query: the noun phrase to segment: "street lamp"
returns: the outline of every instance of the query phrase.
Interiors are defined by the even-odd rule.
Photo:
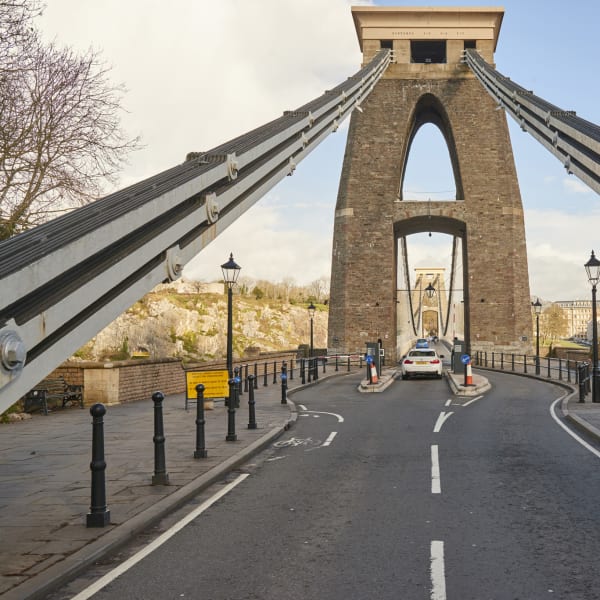
[[[227,339],[227,367],[229,379],[233,377],[233,367],[232,344],[233,339],[232,324],[232,290],[238,278],[241,267],[233,260],[232,252],[228,261],[221,266],[224,281],[228,289],[228,304]]]
[[[598,370],[598,335],[597,322],[596,299],[596,288],[597,284],[600,279],[600,261],[596,258],[593,249],[590,258],[584,266],[590,283],[592,286],[592,339],[592,358],[593,362],[592,369],[592,402],[600,402],[600,384]]]
[[[430,282],[424,291],[428,299],[432,299],[435,295],[436,291],[431,282]],[[421,304],[421,327],[422,337],[425,337],[424,325],[423,314],[423,301],[421,296],[420,302]]]
[[[310,317],[310,353],[309,355],[312,359],[314,347],[313,342],[313,319],[315,314],[316,308],[312,301],[311,302],[307,309]]]
[[[539,339],[539,317],[541,313],[542,309],[542,304],[538,297],[535,303],[532,303],[536,316],[536,364],[535,371],[536,375],[540,375],[540,362]]]

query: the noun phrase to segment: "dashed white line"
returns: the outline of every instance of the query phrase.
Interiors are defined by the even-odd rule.
[[[454,413],[452,412],[441,412],[437,420],[433,431],[434,433],[438,433],[446,420]]]
[[[452,402],[452,399],[448,399],[446,403],[445,404],[446,407],[450,406]]]
[[[444,541],[431,541],[431,591],[430,600],[446,600],[445,564],[444,563]]]
[[[432,464],[431,471],[431,493],[436,494],[441,494],[441,484],[440,473],[438,445],[431,445],[431,460]]]
[[[331,433],[323,443],[322,446],[329,446],[332,442],[335,437],[336,437],[337,433],[338,432],[331,432]]]

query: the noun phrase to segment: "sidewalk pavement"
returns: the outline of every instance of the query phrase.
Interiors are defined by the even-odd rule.
[[[151,485],[154,468],[154,403],[151,399],[106,407],[104,418],[106,499],[111,523],[103,528],[86,528],[86,516],[90,509],[91,487],[92,418],[88,408],[57,409],[46,416],[37,412],[30,419],[0,425],[0,595],[3,600],[20,600],[42,598],[104,555],[120,546],[269,445],[293,424],[297,416],[293,402],[283,403],[280,383],[264,386],[260,380],[254,395],[257,429],[248,429],[249,416],[248,391],[240,396],[240,407],[236,412],[236,441],[225,441],[228,430],[228,412],[222,400],[215,401],[214,409],[205,411],[205,438],[206,458],[193,458],[196,447],[196,402],[185,411],[185,394],[168,395],[163,402],[166,467],[169,485]],[[288,395],[303,386],[297,373],[295,379],[288,379]],[[339,373],[330,370],[316,382]]]
[[[236,441],[226,442],[228,412],[222,401],[215,403],[215,410],[205,411],[205,446],[208,458],[192,458],[196,447],[196,403],[186,412],[184,394],[167,396],[163,402],[166,466],[170,485],[150,485],[154,469],[154,405],[151,399],[108,407],[104,417],[107,507],[110,512],[110,525],[103,528],[86,528],[86,520],[91,498],[91,417],[88,409],[73,408],[55,411],[47,416],[36,414],[30,419],[0,426],[0,597],[4,600],[21,600],[42,598],[91,564],[117,548],[269,445],[294,423],[297,417],[294,403],[281,404],[281,384],[260,385],[255,392],[257,429],[248,429],[248,393],[242,394],[236,416]],[[567,391],[562,403],[565,416],[575,424],[600,440],[600,404],[578,403],[578,394]],[[473,374],[473,385],[467,389],[453,373],[447,372],[448,382],[457,395],[484,393],[490,386],[488,380],[477,373]],[[376,388],[360,383],[358,392],[384,391],[395,379],[395,369],[384,370]],[[302,386],[298,377],[288,381],[288,398],[297,390],[332,376],[347,374],[330,371],[316,382]],[[563,385],[566,389],[576,390],[573,386]]]

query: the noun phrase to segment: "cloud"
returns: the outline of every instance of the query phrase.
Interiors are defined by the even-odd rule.
[[[588,186],[578,179],[570,178],[565,178],[562,182],[563,186],[568,192],[576,194],[584,194],[588,195],[593,193],[592,190]]]

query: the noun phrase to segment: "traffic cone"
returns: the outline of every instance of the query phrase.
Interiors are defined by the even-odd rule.
[[[471,366],[471,362],[469,361],[466,365],[466,377],[465,382],[466,386],[473,385],[472,373]]]
[[[374,384],[378,383],[378,379],[376,366],[374,362],[372,362],[370,367],[371,373],[371,383]]]

